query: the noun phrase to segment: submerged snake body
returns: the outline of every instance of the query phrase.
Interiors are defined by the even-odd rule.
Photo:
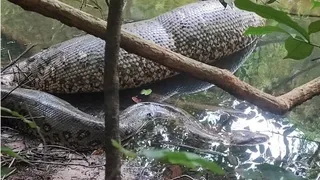
[[[59,144],[79,150],[92,150],[103,146],[104,142],[104,124],[103,120],[82,112],[65,101],[50,94],[34,90],[19,88],[11,93],[9,91],[13,88],[1,87],[1,97],[7,96],[10,93],[10,95],[1,102],[3,107],[19,111],[20,114],[26,116],[29,120],[33,119],[35,123],[40,129],[40,133],[49,144]],[[265,135],[248,131],[234,131],[230,134],[226,133],[221,133],[217,134],[211,133],[202,128],[191,115],[180,109],[169,105],[150,102],[136,104],[122,111],[119,118],[120,123],[120,134],[121,140],[125,140],[135,134],[141,128],[153,120],[159,120],[164,119],[173,120],[190,132],[197,135],[203,139],[224,142],[230,144],[246,145],[264,142],[269,138]],[[20,130],[37,135],[37,131],[32,129],[20,119],[2,118],[2,125],[16,126]],[[2,115],[11,116],[5,112],[2,112]]]
[[[250,26],[259,26],[265,22],[260,17],[253,13],[240,10],[236,8],[224,8],[219,1],[203,1],[195,3],[189,4],[148,20],[126,24],[121,28],[173,51],[202,62],[212,64],[219,59],[225,57],[250,45],[258,37],[252,36],[246,36],[242,33]],[[104,51],[105,41],[90,35],[84,35],[64,42],[51,47],[23,61],[19,65],[19,69],[16,66],[6,70],[2,78],[2,83],[9,84],[22,81],[26,75],[22,73],[14,75],[11,73],[22,71],[22,72],[31,73],[29,79],[34,79],[27,84],[28,88],[55,93],[99,92],[103,91]],[[177,72],[139,56],[127,52],[123,49],[120,49],[119,72],[120,89],[133,88],[149,83],[165,79],[177,74]]]

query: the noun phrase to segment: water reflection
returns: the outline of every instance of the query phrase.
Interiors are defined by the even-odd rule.
[[[265,113],[245,102],[239,101],[230,97],[229,99],[223,101],[221,104],[230,104],[229,108],[241,111],[243,114],[234,114],[226,112],[222,110],[213,111],[209,110],[195,111],[189,110],[189,113],[198,118],[198,122],[212,129],[220,127],[222,131],[241,130],[245,129],[254,132],[259,132],[268,135],[270,139],[266,143],[250,146],[225,145],[225,143],[210,141],[199,141],[200,139],[189,133],[184,129],[176,125],[174,120],[158,120],[143,130],[129,143],[127,147],[136,151],[151,148],[168,149],[172,150],[191,151],[202,155],[202,156],[217,162],[225,168],[231,173],[233,177],[239,179],[243,178],[247,179],[253,176],[258,179],[266,178],[263,169],[265,166],[269,170],[275,167],[281,167],[302,177],[306,177],[308,168],[307,162],[317,148],[317,143],[305,139],[302,132],[289,122],[288,118],[269,114],[264,116]],[[153,161],[149,161],[145,159],[140,159],[141,165],[148,169],[148,175],[147,179],[152,177],[156,179],[163,175],[163,171],[169,166]],[[184,173],[189,175],[194,178],[208,178],[208,172],[204,171],[195,172],[185,169]],[[283,180],[293,178],[299,179],[299,177],[286,171],[280,172],[279,168],[274,170],[279,173],[278,177],[283,176]],[[255,171],[259,171],[261,178],[256,177]],[[245,105],[246,109],[242,109]]]

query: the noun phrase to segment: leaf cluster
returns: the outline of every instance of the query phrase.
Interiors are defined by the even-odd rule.
[[[276,21],[277,23],[274,25],[269,25],[258,27],[249,27],[245,33],[245,34],[250,35],[248,34],[257,35],[263,35],[275,32],[280,33],[284,33],[288,35],[288,37],[285,41],[285,47],[287,51],[287,55],[283,58],[289,58],[297,60],[303,59],[311,55],[315,47],[320,49],[320,46],[312,43],[310,36],[311,34],[316,33],[320,31],[320,20],[315,21],[310,23],[307,30],[301,26],[295,21],[285,12],[276,9],[272,7],[267,5],[263,5],[255,3],[249,0],[235,0],[235,5],[239,8],[243,10],[254,12],[262,17],[267,19]],[[320,1],[313,0],[313,7],[311,8],[316,8],[320,7]],[[291,33],[283,28],[282,29],[281,25],[285,25],[297,33]],[[273,1],[269,1],[266,4],[275,2]]]

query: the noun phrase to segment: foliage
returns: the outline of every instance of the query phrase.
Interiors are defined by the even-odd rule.
[[[289,36],[285,42],[285,47],[288,53],[284,58],[289,58],[297,60],[303,59],[311,55],[313,51],[314,47],[320,48],[320,46],[312,43],[310,39],[310,34],[315,33],[320,31],[320,21],[316,21],[309,24],[308,31],[306,30],[295,21],[290,18],[287,13],[279,10],[277,10],[270,6],[257,4],[249,0],[236,0],[235,3],[236,6],[241,9],[254,12],[263,17],[267,19],[271,19],[276,21],[281,24],[283,24],[289,27],[294,30],[298,33],[297,35],[290,33],[284,29],[279,26],[279,24],[273,25],[269,25],[261,27],[250,27],[246,32],[246,34],[251,34],[260,35],[275,32],[288,34]],[[270,1],[267,3],[271,3],[274,1]],[[313,3],[316,4],[316,2]],[[299,51],[296,50],[299,49]]]
[[[7,108],[3,107],[1,107],[1,111],[11,114],[13,116],[17,117],[23,121],[23,122],[27,124],[32,128],[40,129],[39,128],[36,124],[34,124],[36,123],[27,119],[22,115],[15,111],[13,111]]]
[[[141,92],[142,95],[150,95],[152,92],[152,90],[150,89],[143,89]]]
[[[128,150],[127,150],[120,145],[121,144],[114,140],[111,140],[114,147],[115,147],[121,152],[125,155],[132,158],[136,158],[138,155],[146,157],[150,159],[154,159],[163,162],[172,164],[183,165],[190,168],[194,168],[201,167],[209,170],[213,173],[220,175],[224,175],[224,172],[220,166],[219,166],[215,163],[201,157],[195,154],[187,152],[173,152],[166,150],[143,150],[137,154]]]
[[[112,140],[112,145],[115,147],[122,153],[126,156],[132,158],[136,158],[137,156],[137,154],[131,151],[127,150],[126,149],[122,147],[120,143],[112,139],[111,142]]]
[[[5,146],[1,146],[1,154],[3,155],[7,155],[11,157],[16,158],[22,161],[31,165],[33,165],[30,162],[18,154],[14,152],[11,148]],[[1,173],[0,177],[3,178],[4,178],[10,174],[12,170],[13,169],[5,166],[1,166],[1,170],[0,173]]]
[[[29,164],[31,164],[30,162],[25,159],[21,156],[16,153],[10,148],[3,146],[1,148],[1,152],[2,154],[6,154],[12,157],[17,158]]]
[[[312,1],[313,5],[312,9],[319,7],[320,7],[320,1],[314,0]]]
[[[195,154],[187,152],[173,152],[166,150],[145,150],[141,152],[141,154],[149,158],[155,159],[164,162],[174,164],[184,165],[185,166],[191,168],[201,167],[209,170],[213,173],[220,175],[224,175],[224,171],[215,163],[207,160]]]

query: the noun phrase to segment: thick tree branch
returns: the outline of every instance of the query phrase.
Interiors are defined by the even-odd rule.
[[[283,114],[292,109],[292,108],[313,97],[320,94],[320,77],[302,86],[297,88],[286,94],[279,97],[275,97],[259,90],[240,80],[228,71],[211,66],[202,63],[173,52],[167,49],[161,47],[153,43],[142,39],[123,30],[121,32],[121,47],[130,52],[142,56],[160,64],[168,67],[180,72],[188,73],[202,80],[210,82],[214,84],[240,99],[244,99],[264,110],[277,114]],[[7,0],[18,5],[27,10],[34,11],[48,17],[54,18],[70,26],[73,26],[78,28],[103,39],[106,39],[105,35],[106,27],[106,22],[58,1],[52,0]]]
[[[105,56],[104,79],[104,98],[105,120],[105,124],[109,124],[105,128],[106,145],[105,148],[106,155],[105,174],[105,180],[117,180],[121,179],[120,167],[121,167],[120,153],[118,149],[113,146],[111,140],[113,139],[120,142],[119,127],[119,85],[118,68],[118,64],[120,45],[120,36],[122,17],[122,8],[124,3],[123,0],[110,0],[110,2],[107,20],[108,24],[106,32]]]

